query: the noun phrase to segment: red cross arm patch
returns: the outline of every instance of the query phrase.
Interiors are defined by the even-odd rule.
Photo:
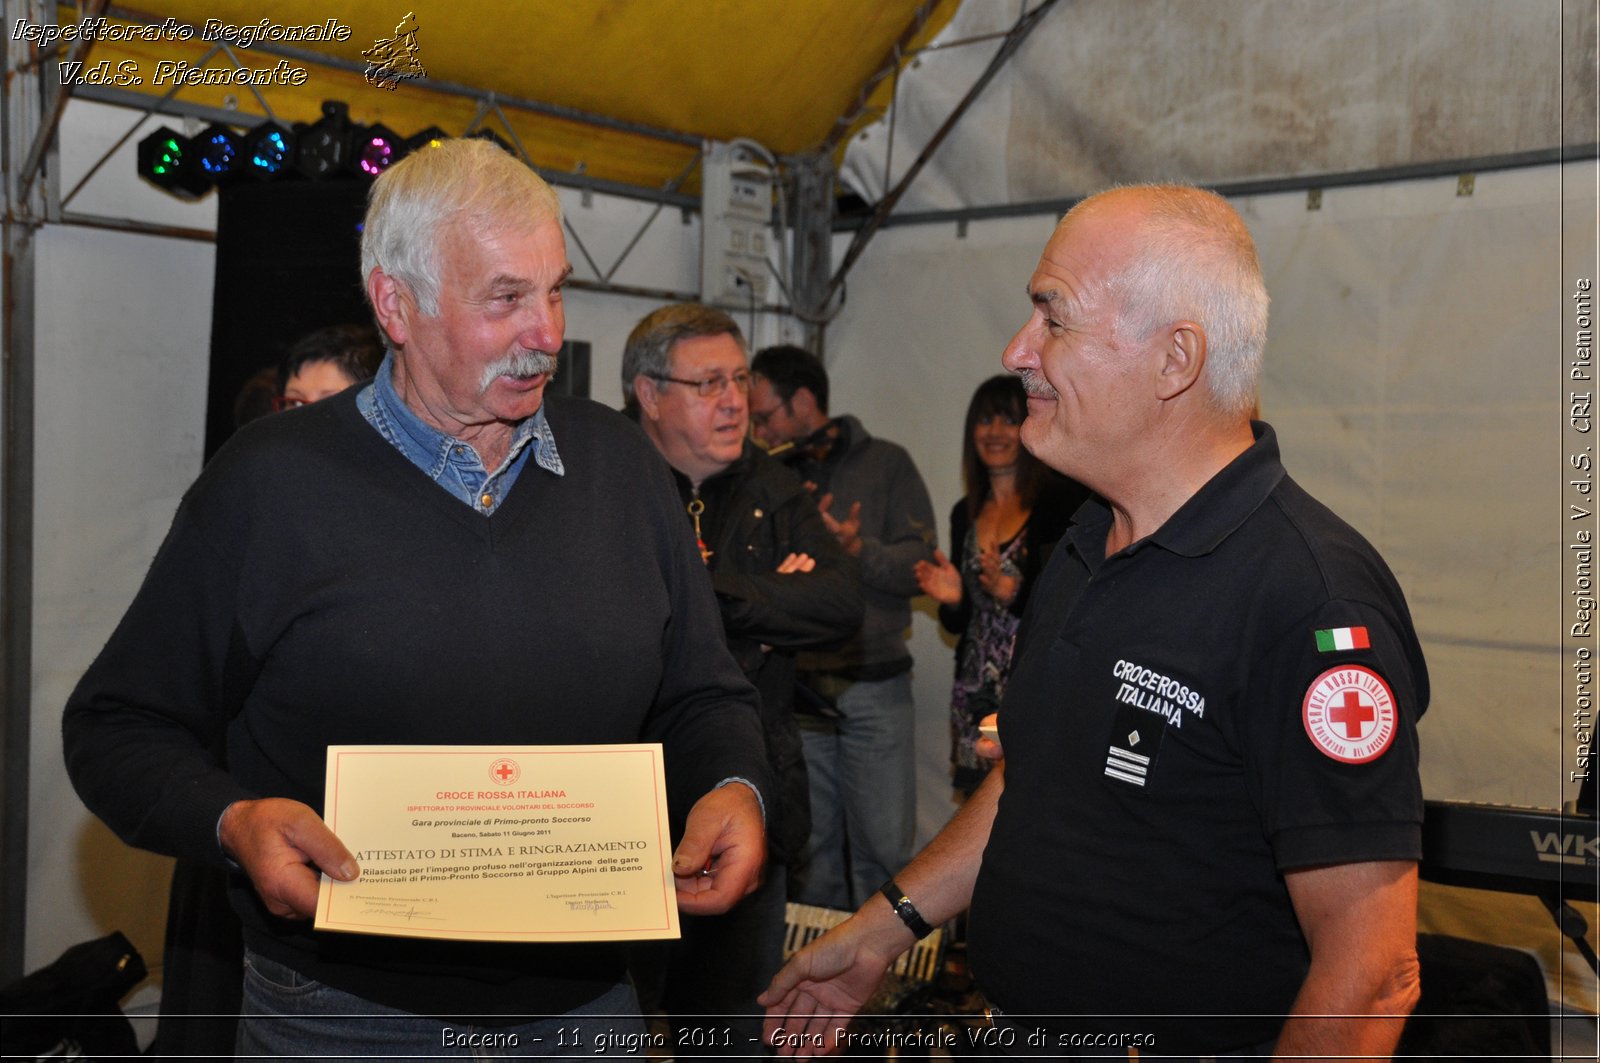
[[[1390,747],[1396,731],[1397,713],[1392,691],[1382,677],[1366,666],[1347,664],[1326,670],[1313,681],[1304,698],[1302,714],[1305,730],[1312,743],[1325,755],[1344,763],[1359,764],[1377,759]]]

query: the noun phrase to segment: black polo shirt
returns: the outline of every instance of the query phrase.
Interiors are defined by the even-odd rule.
[[[1281,873],[1317,864],[1419,859],[1422,806],[1415,724],[1429,700],[1425,665],[1401,590],[1372,545],[1287,477],[1270,426],[1257,422],[1255,444],[1214,477],[1155,533],[1106,558],[1109,510],[1086,503],[1034,591],[1015,668],[1000,711],[1007,780],[976,886],[969,930],[973,970],[991,1001],[1011,1014],[1080,1016],[1050,1024],[1062,1029],[1153,1030],[1135,1016],[1195,1016],[1162,1026],[1158,1051],[1220,1051],[1273,1038],[1305,977],[1309,958]]]

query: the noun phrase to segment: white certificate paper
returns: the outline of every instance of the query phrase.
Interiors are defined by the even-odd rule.
[[[402,936],[492,941],[568,941],[678,938],[679,934],[660,744],[608,746],[329,746],[324,820],[358,860],[361,876],[348,884],[323,877],[315,922],[317,929]]]

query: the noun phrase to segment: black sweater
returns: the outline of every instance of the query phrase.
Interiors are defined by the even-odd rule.
[[[84,802],[128,843],[191,859],[220,862],[215,832],[220,812],[235,799],[282,795],[321,810],[326,745],[343,743],[536,744],[662,741],[675,833],[692,802],[723,778],[743,775],[771,794],[752,690],[723,645],[718,612],[665,465],[637,428],[597,403],[550,398],[547,415],[567,472],[558,477],[530,462],[496,513],[485,517],[440,489],[364,421],[350,392],[252,425],[221,450],[186,496],[135,602],[69,701],[63,726],[68,769]],[[240,876],[234,891],[248,945],[317,979],[380,1003],[423,1014],[560,1013],[590,999],[622,977],[614,946],[489,945],[321,933],[268,916]],[[227,769],[207,753],[221,738]]]

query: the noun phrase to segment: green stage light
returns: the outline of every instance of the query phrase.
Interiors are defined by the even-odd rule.
[[[167,127],[162,127],[139,142],[137,153],[137,168],[139,176],[171,194],[184,198],[196,199],[210,189],[214,179],[204,171],[200,161],[200,153],[190,139]]]

